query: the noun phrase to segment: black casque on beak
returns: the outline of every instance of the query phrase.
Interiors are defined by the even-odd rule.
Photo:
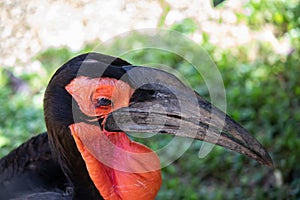
[[[140,132],[151,133],[174,134],[174,135],[196,139],[219,145],[248,156],[267,166],[273,166],[272,159],[260,143],[253,137],[240,125],[223,112],[204,99],[194,91],[187,87],[173,75],[160,70],[146,67],[138,67],[127,66],[123,67],[128,72],[120,79],[129,83],[132,87],[136,89],[132,96],[128,107],[121,108],[109,114],[106,120],[105,129],[109,131]]]

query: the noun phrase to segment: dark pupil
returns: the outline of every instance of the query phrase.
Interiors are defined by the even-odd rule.
[[[110,102],[112,101],[106,98],[100,98],[97,100],[96,107],[107,106],[111,105],[112,102]]]

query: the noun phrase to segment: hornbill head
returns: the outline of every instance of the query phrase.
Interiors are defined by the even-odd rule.
[[[61,164],[63,169],[75,187],[92,188],[87,192],[91,191],[105,199],[154,199],[161,185],[160,161],[157,155],[149,148],[139,143],[132,141],[125,132],[130,132],[170,134],[201,140],[216,144],[248,156],[265,165],[272,166],[272,160],[266,151],[255,138],[250,135],[246,130],[224,113],[202,98],[195,92],[183,84],[174,76],[161,70],[140,66],[134,66],[121,59],[96,53],[90,53],[75,57],[62,66],[53,76],[46,90],[44,102],[44,109],[50,144],[54,154]]]

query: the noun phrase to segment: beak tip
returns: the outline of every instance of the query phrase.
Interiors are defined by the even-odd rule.
[[[256,156],[255,157],[249,156],[253,158],[261,164],[271,168],[273,168],[271,169],[275,168],[273,161],[271,157],[267,151],[263,148],[260,150],[260,154],[256,154]],[[259,155],[261,156],[258,156]]]
[[[273,169],[275,168],[273,161],[269,154],[268,153],[266,158],[267,159],[265,159],[263,164]]]

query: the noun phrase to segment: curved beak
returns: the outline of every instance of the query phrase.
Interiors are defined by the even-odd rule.
[[[171,134],[184,137],[192,138],[215,144],[248,156],[267,166],[273,167],[272,159],[262,145],[241,126],[230,117],[207,101],[198,94],[183,84],[175,76],[163,71],[146,67],[124,67],[127,72],[123,78],[135,89],[130,101],[130,105],[114,111],[107,116],[104,128],[109,131],[139,132],[144,133],[152,133]]]

